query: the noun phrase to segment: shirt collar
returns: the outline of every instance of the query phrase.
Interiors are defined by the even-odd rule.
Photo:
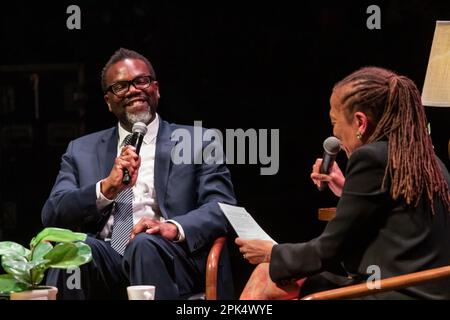
[[[159,127],[159,117],[157,113],[156,113],[154,118],[147,126],[147,132],[145,136],[144,137],[143,142],[146,144],[155,143]],[[124,129],[119,123],[118,127],[119,137],[119,143],[118,145],[120,146],[122,142],[125,138],[130,132]]]

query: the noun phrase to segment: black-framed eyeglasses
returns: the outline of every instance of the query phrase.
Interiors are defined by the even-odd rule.
[[[151,76],[150,75],[146,75],[144,76],[139,76],[131,80],[127,81],[118,81],[109,86],[105,91],[106,94],[109,90],[110,91],[115,95],[119,97],[123,97],[128,91],[131,83],[136,89],[144,89],[148,88],[155,79]]]

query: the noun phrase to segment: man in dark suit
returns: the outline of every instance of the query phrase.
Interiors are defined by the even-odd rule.
[[[175,130],[182,129],[193,134],[193,127],[174,125],[162,120],[156,112],[159,96],[159,88],[153,68],[148,60],[136,52],[120,48],[109,60],[102,71],[102,84],[105,100],[109,109],[120,120],[117,127],[91,134],[72,141],[62,159],[61,168],[51,193],[42,210],[42,218],[44,226],[53,226],[79,230],[89,233],[87,241],[93,251],[93,262],[81,268],[81,285],[77,285],[65,271],[50,270],[46,284],[59,286],[59,298],[126,298],[126,285],[156,285],[156,299],[174,299],[183,298],[204,290],[204,279],[207,254],[214,239],[227,233],[227,222],[216,202],[235,204],[235,199],[229,172],[224,164],[216,163],[211,164],[194,162],[194,157],[202,154],[206,145],[192,143],[190,163],[175,164],[170,157],[178,141],[170,140]],[[232,298],[231,272],[226,249],[220,259],[218,298]],[[133,146],[121,146],[136,122],[144,122],[147,127],[139,156]],[[132,181],[127,185],[122,182],[125,168],[129,173]],[[127,236],[125,240],[114,240],[118,229]],[[127,204],[125,193],[133,200]],[[130,212],[126,213],[120,208],[130,208]],[[128,228],[123,221],[129,221]]]

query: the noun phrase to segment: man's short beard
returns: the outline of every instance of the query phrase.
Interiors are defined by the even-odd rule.
[[[154,116],[154,112],[151,112],[149,109],[148,111],[144,111],[137,113],[132,113],[126,112],[126,118],[128,122],[132,125],[137,122],[142,122],[148,125]]]

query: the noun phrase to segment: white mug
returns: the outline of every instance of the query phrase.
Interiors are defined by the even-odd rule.
[[[127,287],[128,299],[131,300],[154,300],[155,298],[155,286],[151,285],[137,285],[135,286],[129,286]]]

